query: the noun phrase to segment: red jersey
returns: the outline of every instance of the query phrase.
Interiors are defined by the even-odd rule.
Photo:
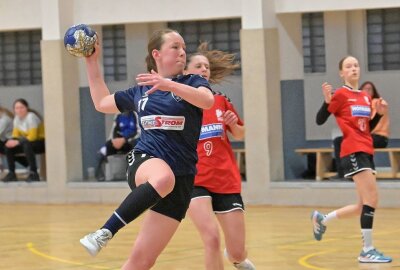
[[[369,122],[371,118],[371,99],[369,95],[359,90],[354,90],[350,87],[344,86],[335,91],[330,102],[328,109],[329,112],[335,115],[337,123],[343,134],[343,141],[341,145],[341,149],[340,156],[343,157],[356,152],[364,152],[373,155],[374,152],[372,139],[370,132]]]
[[[233,106],[225,96],[221,95],[215,95],[215,102],[212,108],[203,111],[203,116],[201,132],[197,148],[198,156],[197,170],[198,172],[195,178],[195,185],[204,187],[211,192],[218,193],[241,193],[241,176],[228,138],[226,132],[230,130],[229,126],[225,125],[222,116],[225,111],[229,110],[235,113],[239,117],[238,124],[243,126],[243,124]]]

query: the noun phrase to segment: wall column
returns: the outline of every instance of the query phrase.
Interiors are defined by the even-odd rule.
[[[42,16],[42,40],[41,44],[42,60],[43,91],[44,107],[44,113],[46,133],[46,147],[47,177],[49,192],[49,196],[48,200],[54,202],[60,201],[65,201],[65,183],[70,180],[82,179],[82,162],[80,128],[79,93],[79,84],[78,61],[64,50],[63,37],[66,30],[73,23],[73,1],[51,0],[41,0],[42,10],[42,14],[47,14]]]
[[[243,11],[241,37],[244,119],[246,126],[246,151],[247,185],[244,191],[247,201],[252,203],[265,202],[270,182],[283,179],[283,160],[280,83],[280,65],[279,40],[273,1],[259,1],[243,4]]]

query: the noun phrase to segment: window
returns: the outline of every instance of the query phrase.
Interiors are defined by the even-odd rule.
[[[304,71],[306,73],[317,73],[326,71],[325,52],[324,27],[324,22],[323,13],[306,13],[302,15],[302,27],[303,49]]]
[[[103,57],[104,75],[105,81],[122,81],[127,79],[127,65],[126,54],[125,31],[125,25],[113,25],[111,26],[103,26],[102,30],[103,40]]]
[[[368,57],[368,67],[370,71],[385,70],[400,70],[400,9],[381,9],[379,10],[371,10],[367,11],[367,35]]]
[[[236,55],[235,59],[240,62],[240,39],[241,19],[227,19],[225,20],[197,21],[176,22],[170,23],[169,22],[168,27],[177,31],[181,34],[185,41],[187,50],[186,51],[187,55],[195,53],[200,42],[209,42],[209,48],[228,52]],[[238,76],[241,72],[239,68],[234,74]]]
[[[31,31],[0,32],[0,85],[6,86],[27,85],[34,85],[41,84],[42,80],[41,67],[41,54],[40,50],[41,30],[33,30]]]

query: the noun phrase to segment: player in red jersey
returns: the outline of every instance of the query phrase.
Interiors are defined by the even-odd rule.
[[[245,232],[244,207],[241,195],[241,178],[227,133],[229,132],[236,139],[243,139],[245,128],[230,100],[224,95],[216,92],[214,106],[210,109],[203,111],[203,119],[201,132],[197,149],[199,160],[197,164],[198,173],[195,178],[195,186],[188,212],[189,216],[199,231],[205,247],[205,268],[215,270],[223,269],[222,254],[220,250],[220,238],[218,224],[219,223],[224,233],[226,246],[225,255],[237,269],[250,270],[255,269],[254,265],[247,258],[247,252],[245,248]],[[232,73],[239,65],[234,63],[234,55],[216,50],[208,51],[206,43],[202,43],[197,53],[188,58],[186,73],[191,74],[200,74],[212,83],[219,83],[228,75]]]
[[[312,215],[313,230],[315,239],[320,241],[326,229],[326,225],[334,219],[341,219],[356,216],[360,216],[361,229],[363,241],[363,248],[358,258],[359,262],[366,263],[387,263],[393,260],[389,257],[384,255],[375,248],[372,243],[372,232],[374,213],[378,203],[378,193],[376,184],[375,169],[373,158],[374,151],[370,132],[376,125],[382,116],[387,113],[387,103],[382,99],[378,100],[376,108],[377,114],[371,120],[371,97],[363,91],[357,90],[359,86],[360,70],[359,64],[357,59],[351,56],[347,56],[340,61],[339,66],[340,76],[344,81],[345,85],[338,89],[332,95],[332,86],[327,83],[322,84],[322,89],[324,97],[324,103],[319,111],[317,115],[317,124],[322,125],[328,118],[330,114],[334,115],[339,126],[343,134],[343,140],[340,154],[342,167],[346,178],[352,178],[355,183],[358,195],[358,203],[353,205],[349,205],[331,212],[326,215],[314,211]]]

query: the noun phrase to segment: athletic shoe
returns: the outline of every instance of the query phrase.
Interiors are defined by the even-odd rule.
[[[100,229],[93,233],[91,233],[80,239],[80,242],[86,249],[91,256],[96,256],[102,248],[106,246],[108,242],[112,238],[112,234],[108,229],[102,228],[104,229]]]
[[[233,263],[233,265],[236,269],[243,270],[254,270],[256,269],[252,262],[248,259],[246,258],[245,260],[239,263]],[[224,251],[224,256],[229,260],[228,254],[226,248]]]
[[[375,249],[372,249],[367,252],[365,252],[362,250],[359,257],[358,256],[358,261],[361,263],[388,263],[392,262],[392,258],[384,255],[384,254]]]
[[[18,180],[16,175],[15,172],[9,172],[2,180],[3,182],[7,182],[16,181]]]
[[[314,211],[311,216],[311,218],[313,226],[313,230],[314,238],[318,241],[319,241],[323,238],[322,237],[326,230],[326,227],[322,222],[324,218],[324,215],[317,211]]]
[[[27,182],[40,181],[40,178],[38,173],[34,171],[31,171],[29,174],[28,178],[26,180]]]

